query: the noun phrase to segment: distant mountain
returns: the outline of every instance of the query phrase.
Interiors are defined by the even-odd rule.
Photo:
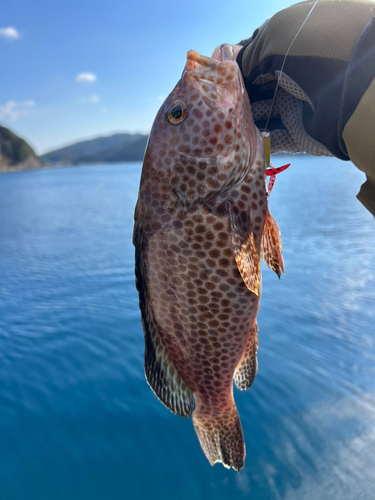
[[[7,128],[0,126],[0,171],[7,171],[28,169],[40,167],[40,162],[34,151],[26,141],[19,137],[17,135]]]
[[[123,133],[105,137],[99,137],[95,139],[83,141],[46,153],[39,158],[45,164],[77,164],[94,163],[121,162],[142,161],[148,137],[141,134],[128,134]]]

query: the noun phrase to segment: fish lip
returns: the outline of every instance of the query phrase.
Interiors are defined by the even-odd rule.
[[[199,54],[194,50],[189,50],[187,54],[187,60],[205,67],[209,69],[211,69],[217,65],[219,61],[216,59]]]
[[[206,104],[212,108],[225,108],[232,105],[238,94],[238,75],[239,69],[237,64],[232,57],[233,49],[227,44],[219,47],[219,53],[218,58],[209,57],[201,55],[194,50],[188,51],[186,64],[184,70],[182,80],[199,92]],[[230,76],[226,78],[220,75],[224,75],[228,69],[230,69]]]
[[[198,80],[202,80],[206,81],[205,77],[207,73],[213,70],[220,62],[219,60],[205,56],[201,55],[194,50],[189,50],[187,54],[187,59],[184,72],[186,74],[191,78]]]
[[[183,85],[196,91],[197,91],[207,106],[215,110],[230,107],[232,104],[232,98],[230,101],[227,97],[230,93],[230,88],[233,88],[233,81],[229,85],[224,80],[220,83],[215,82],[214,79],[216,68],[220,63],[218,60],[203,56],[201,56],[194,51],[189,51],[186,65],[182,77]],[[211,98],[212,95],[218,96],[215,99]]]
[[[236,59],[235,53],[234,51],[234,47],[232,44],[224,43],[217,47],[214,52],[212,56],[212,58],[217,59],[220,61],[235,61]]]

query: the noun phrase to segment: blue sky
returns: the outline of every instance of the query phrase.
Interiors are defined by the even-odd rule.
[[[139,0],[89,0],[14,0],[2,3],[0,22],[0,124],[9,127],[30,142],[38,154],[81,139],[118,132],[149,132],[154,117],[161,103],[177,82],[183,69],[187,50],[192,49],[209,56],[216,46],[223,42],[234,43],[250,36],[255,29],[276,12],[296,2],[284,0],[271,0],[264,2],[257,0],[234,0],[230,2],[198,1],[181,2],[168,0],[153,1]]]

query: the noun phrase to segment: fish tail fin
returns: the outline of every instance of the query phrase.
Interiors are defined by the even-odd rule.
[[[207,413],[202,413],[196,400],[196,406],[193,412],[193,424],[201,446],[210,464],[213,465],[217,462],[221,462],[227,468],[233,467],[238,473],[244,465],[245,455],[245,447],[242,429],[240,420],[236,406],[232,396],[232,403],[230,408],[212,415]]]

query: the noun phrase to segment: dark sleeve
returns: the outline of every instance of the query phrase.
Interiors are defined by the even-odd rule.
[[[256,30],[251,38],[240,42],[243,47],[237,58],[249,95],[255,122],[259,129],[267,128],[271,133],[272,152],[306,152],[314,155],[334,156],[343,160],[352,160],[358,168],[366,172],[367,180],[357,198],[375,215],[375,147],[374,143],[375,127],[375,3],[370,1],[332,0],[318,2],[293,44],[291,43],[313,6],[313,1],[299,3],[279,12]],[[279,85],[274,102],[275,90],[278,79]]]

